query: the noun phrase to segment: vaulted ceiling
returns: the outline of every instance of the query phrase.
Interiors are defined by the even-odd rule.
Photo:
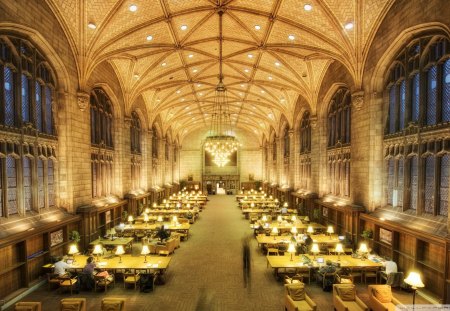
[[[219,62],[219,8],[223,9],[223,60],[224,82],[227,87],[232,119],[236,127],[251,131],[260,137],[269,133],[271,127],[278,129],[283,116],[292,125],[297,100],[301,95],[315,114],[319,89],[326,71],[330,64],[336,61],[342,63],[353,77],[356,86],[360,86],[367,50],[378,27],[394,0],[168,0],[46,0],[60,22],[69,40],[77,62],[80,90],[86,89],[86,83],[96,66],[103,62],[110,62],[118,77],[125,99],[126,111],[130,111],[130,107],[141,95],[146,105],[150,121],[160,117],[165,130],[170,128],[173,135],[181,138],[194,129],[209,127],[215,88],[218,82]]]

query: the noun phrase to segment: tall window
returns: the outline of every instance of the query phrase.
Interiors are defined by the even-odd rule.
[[[284,138],[283,136],[284,142],[284,158],[288,158],[290,155],[290,141],[289,132],[289,128],[286,126],[284,133]]]
[[[91,161],[92,187],[92,197],[101,197],[111,194],[112,184],[113,150],[113,113],[111,101],[105,92],[101,88],[96,88],[91,92],[90,99],[91,125],[91,144],[92,148]]]
[[[387,178],[385,185],[386,204],[395,206],[394,198],[397,194],[397,205],[406,210],[410,209],[419,214],[437,215],[448,216],[449,159],[450,136],[446,135],[442,136],[444,132],[448,133],[450,117],[450,40],[441,36],[426,36],[413,40],[401,51],[392,63],[388,76],[386,88],[386,97],[389,101],[385,104],[387,121],[384,141],[386,153],[398,160],[390,158],[385,170]],[[412,131],[403,131],[411,121],[416,125]],[[410,142],[417,141],[425,141],[421,145]],[[403,133],[399,141],[398,133]]]
[[[141,152],[141,126],[139,118],[136,112],[133,112],[131,116],[131,125],[130,129],[131,151],[134,154],[140,154]]]
[[[327,172],[329,184],[328,188],[330,193],[335,195],[348,197],[350,194],[350,159],[351,121],[351,100],[350,91],[345,88],[340,88],[333,96],[329,104],[327,120],[328,144],[327,154],[328,162],[328,170]]]
[[[152,134],[153,132],[152,139],[152,157],[154,158],[158,158],[159,153],[158,138],[158,133],[154,125],[152,128]]]
[[[301,122],[300,129],[300,153],[309,153],[311,150],[311,130],[310,119],[310,115],[309,111],[306,111],[303,115]]]
[[[275,161],[277,160],[277,147],[276,138],[274,137],[273,141],[272,156],[272,160]]]
[[[56,166],[53,162],[56,158],[57,138],[54,125],[53,114],[54,91],[56,87],[50,63],[31,42],[20,38],[3,34],[0,38],[0,121],[1,127],[0,134],[11,137],[11,142],[0,141],[0,217],[7,217],[18,214],[23,215],[28,212],[55,206],[57,193],[56,184]],[[26,129],[20,137],[14,138],[9,132],[17,133],[22,126],[26,126]],[[51,158],[52,164],[48,166],[40,163]]]
[[[170,156],[170,143],[169,138],[170,137],[166,136],[165,143],[165,160],[169,160]]]

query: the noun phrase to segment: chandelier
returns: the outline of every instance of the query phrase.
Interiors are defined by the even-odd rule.
[[[227,90],[223,82],[222,63],[222,43],[223,39],[222,32],[222,21],[223,11],[218,9],[219,19],[219,82],[215,90],[215,97],[212,116],[211,117],[211,125],[205,143],[205,150],[213,156],[213,161],[217,166],[222,167],[226,165],[229,161],[229,156],[238,149],[239,144],[234,135],[232,129],[231,116],[229,111],[227,95]]]

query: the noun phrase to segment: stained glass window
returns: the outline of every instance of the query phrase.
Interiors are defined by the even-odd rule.
[[[23,174],[23,178],[24,198],[24,202],[25,210],[29,212],[32,208],[32,167],[30,158],[26,157],[23,157],[23,168],[22,166]]]
[[[340,88],[334,95],[332,99],[329,104],[328,113],[328,138],[329,136],[328,146],[331,147],[341,144],[346,144],[350,143],[351,135],[350,136],[351,110],[351,99],[349,90],[344,88]]]
[[[443,74],[443,79],[442,100],[442,121],[445,122],[449,122],[450,120],[450,59],[449,59],[444,63]]]
[[[17,194],[17,178],[16,161],[13,157],[9,156],[6,158],[7,182],[8,187],[7,192],[7,206],[9,215],[13,215],[18,213]]]
[[[415,156],[410,159],[410,209],[416,210],[417,208],[418,183],[418,158],[419,157]]]
[[[49,159],[47,163],[48,167],[47,168],[47,179],[48,183],[47,184],[48,190],[47,188],[48,194],[48,203],[49,207],[54,207],[55,205],[55,193],[54,182],[55,184],[54,175],[54,165],[53,160]]]
[[[46,133],[51,134],[52,134],[53,130],[52,113],[52,91],[47,85],[45,88],[45,121]]]
[[[306,111],[303,115],[301,122],[300,129],[300,136],[299,134],[300,140],[300,153],[306,153],[311,151],[311,130],[310,119],[310,115],[309,111]]]
[[[449,197],[450,171],[450,156],[449,154],[445,154],[441,159],[440,182],[440,191],[439,214],[445,216],[449,215],[448,214],[448,201]]]
[[[403,206],[403,185],[404,175],[403,177],[404,169],[404,161],[403,159],[399,159],[397,163],[398,167],[397,166],[398,171],[397,178],[397,189],[398,193],[397,200],[397,206]]]
[[[22,118],[23,122],[30,122],[30,109],[29,82],[29,78],[24,74],[22,74],[22,85],[21,89],[22,103]]]
[[[15,124],[15,110],[14,89],[15,91],[14,76],[12,70],[8,67],[4,67],[5,90],[4,97],[5,95],[5,125],[10,126],[14,126]]]
[[[427,125],[432,125],[436,124],[437,120],[436,118],[437,110],[436,112],[437,106],[437,66],[433,66],[429,69],[428,73],[427,96]]]
[[[42,159],[38,158],[37,161],[37,168],[38,194],[38,209],[45,208],[45,194],[44,175],[44,164]]]
[[[400,103],[399,120],[399,124],[400,130],[403,130],[405,126],[405,122],[406,96],[406,84],[405,80],[403,80],[400,85]]]
[[[393,158],[390,158],[388,161],[388,174],[387,179],[388,177],[387,184],[387,189],[386,193],[387,197],[387,203],[391,205],[393,205],[393,196],[395,172],[394,170],[395,166],[395,162]]]
[[[411,104],[411,115],[412,121],[417,122],[419,118],[419,112],[420,94],[419,73],[415,73],[412,80],[412,84],[411,97],[412,97]]]
[[[91,163],[92,175],[92,197],[97,197],[97,172],[96,163],[94,162]]]
[[[396,125],[395,127],[396,121],[396,97],[395,86],[392,86],[389,92],[389,133],[394,133],[396,130]]]
[[[35,99],[36,107],[36,127],[41,133],[43,130],[42,109],[42,89],[40,83],[36,81],[35,84],[35,93],[36,101]]]
[[[284,157],[289,157],[290,153],[290,141],[289,134],[289,130],[286,126],[284,134]]]
[[[428,156],[425,160],[425,192],[424,211],[427,213],[433,213],[434,209],[434,205],[435,183],[435,157],[433,156]]]

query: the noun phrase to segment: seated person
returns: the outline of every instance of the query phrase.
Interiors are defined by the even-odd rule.
[[[281,214],[287,214],[288,212],[288,210],[286,206],[283,206],[281,209]]]
[[[95,274],[96,263],[95,262],[94,257],[91,256],[87,258],[87,262],[83,269],[81,276],[80,274],[80,279],[81,285],[84,289],[89,290],[91,290],[94,286],[94,279],[93,275]]]
[[[57,261],[54,265],[54,273],[60,276],[60,277],[65,276],[70,276],[66,269],[71,268],[71,265],[70,265],[66,262],[64,257],[58,257]]]
[[[93,256],[89,256],[87,259],[87,262],[83,269],[83,273],[88,274],[89,274],[93,275],[96,267],[96,264]]]
[[[316,274],[316,278],[317,282],[321,285],[324,283],[324,279],[322,278],[326,277],[326,274],[336,272],[336,266],[332,264],[333,263],[329,260],[327,260],[326,263],[326,265],[322,267],[318,270]],[[334,276],[332,280],[331,281],[330,279],[331,283],[330,285],[332,284],[334,280]]]
[[[396,263],[389,258],[387,258],[384,265],[385,267],[385,272],[388,276],[391,273],[398,272],[398,268]]]

